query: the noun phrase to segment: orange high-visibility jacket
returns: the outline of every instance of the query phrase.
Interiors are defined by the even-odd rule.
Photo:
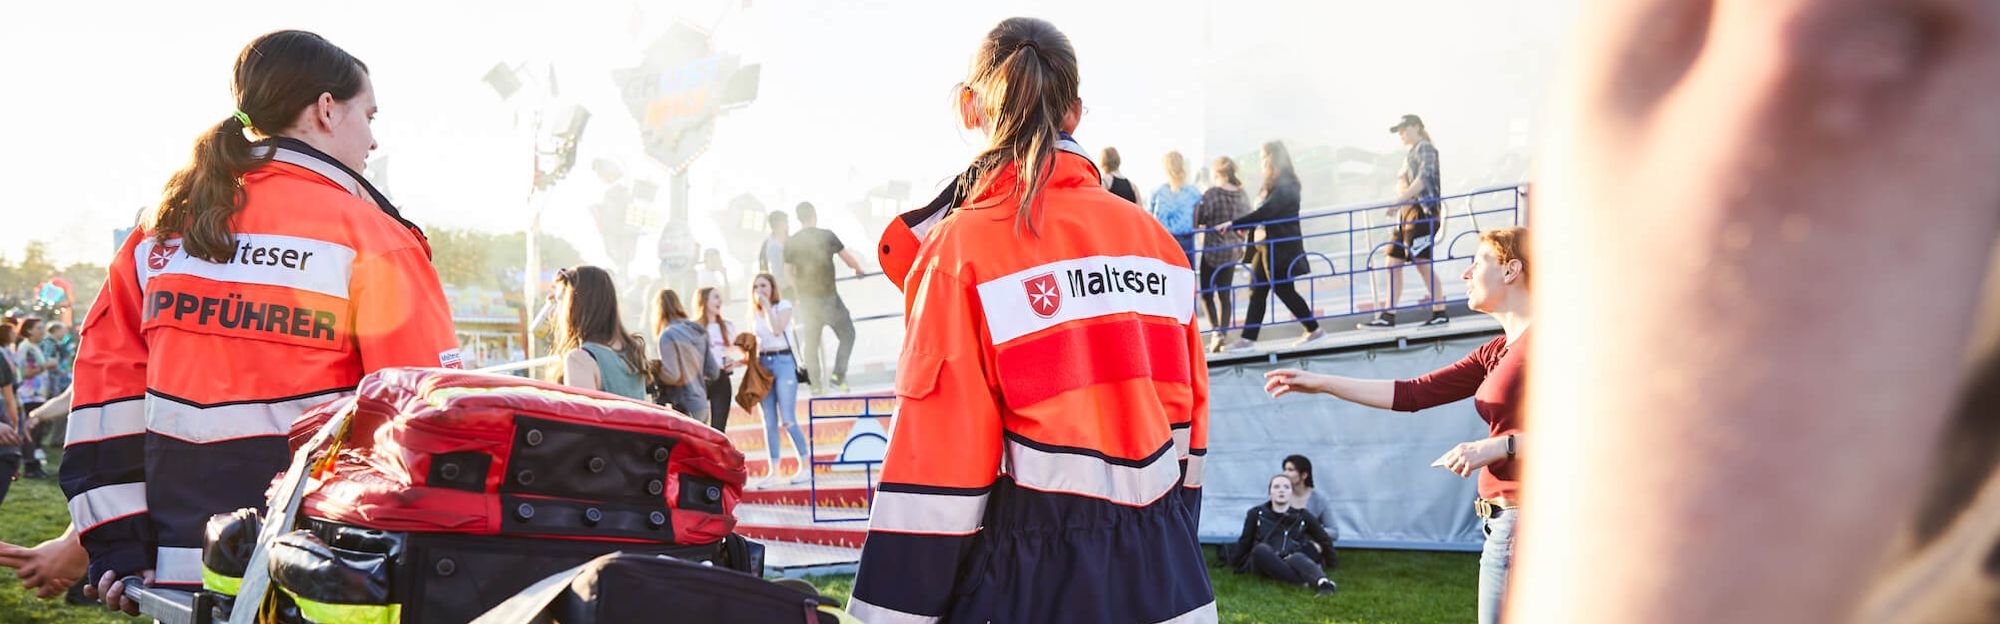
[[[160,242],[142,228],[133,232],[111,264],[105,284],[83,324],[61,478],[74,523],[91,558],[90,578],[155,569],[158,583],[184,588],[201,584],[203,529],[210,515],[264,505],[263,493],[289,459],[286,434],[293,419],[309,407],[349,394],[365,373],[394,366],[460,367],[460,358],[450,314],[423,237],[360,177],[300,141],[281,139],[260,146],[275,152],[271,161],[244,176],[245,205],[232,221],[236,249],[228,262],[216,263],[188,256],[174,239]]]
[[[1194,314],[1197,280],[1175,239],[1140,208],[1103,190],[1097,168],[1066,140],[1035,208],[1032,233],[1018,223],[1015,165],[994,170],[985,192],[953,210],[948,200],[904,216],[884,236],[884,267],[910,267],[898,280],[906,296],[906,335],[895,382],[899,403],[849,609],[868,622],[1120,622],[1213,621],[1217,615],[1196,533],[1207,422],[1207,370]]]

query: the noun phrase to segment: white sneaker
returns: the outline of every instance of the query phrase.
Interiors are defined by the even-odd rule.
[[[809,474],[805,469],[801,469],[792,475],[786,483],[790,485],[795,485],[807,483],[810,478]]]
[[[1300,337],[1292,346],[1297,347],[1307,345],[1324,337],[1324,333],[1323,329],[1316,329]]]
[[[1255,343],[1246,339],[1239,338],[1225,346],[1224,350],[1230,352],[1239,352],[1248,351],[1254,348]]]

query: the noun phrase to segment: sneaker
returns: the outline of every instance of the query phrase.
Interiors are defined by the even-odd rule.
[[[1449,318],[1444,312],[1434,312],[1431,318],[1422,325],[1428,327],[1435,326],[1441,326],[1445,325],[1449,322]]]
[[[795,472],[786,482],[789,485],[795,485],[807,483],[810,477],[809,473],[806,470],[802,469]]]
[[[1293,345],[1295,347],[1303,346],[1318,340],[1324,337],[1324,332],[1320,329],[1315,329],[1300,337]]]
[[[1357,324],[1357,328],[1364,329],[1386,329],[1395,327],[1395,313],[1390,311],[1385,311],[1377,314],[1375,318],[1365,323]]]
[[[29,479],[47,479],[51,476],[42,469],[38,467],[29,470],[24,473],[23,477]]]
[[[1248,351],[1255,347],[1255,343],[1246,339],[1239,338],[1228,344],[1223,351],[1236,352]]]
[[[1329,579],[1320,579],[1315,586],[1315,597],[1331,596],[1337,592],[1337,585]]]

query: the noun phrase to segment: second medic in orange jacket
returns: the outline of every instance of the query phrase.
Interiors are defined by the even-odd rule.
[[[1098,169],[1070,137],[1082,117],[1077,58],[1068,38],[1044,20],[1014,17],[989,32],[959,93],[961,121],[990,137],[990,147],[939,200],[894,222],[882,242],[882,266],[906,293],[906,334],[895,383],[900,401],[849,611],[868,622],[1204,622],[1218,617],[1196,535],[1207,413],[1207,370],[1193,315],[1197,280],[1177,242],[1148,214],[1104,190]]]
[[[90,559],[90,580],[111,609],[136,610],[113,580],[135,574],[176,589],[195,589],[207,582],[201,560],[204,527],[210,515],[263,505],[263,492],[289,458],[286,433],[302,410],[351,392],[363,374],[394,366],[459,367],[459,355],[451,318],[422,234],[358,174],[375,144],[370,126],[376,101],[365,65],[312,32],[280,31],[253,40],[237,58],[233,83],[238,110],[198,140],[191,165],[169,181],[165,197],[113,258],[105,284],[83,324],[61,480],[74,524]]]

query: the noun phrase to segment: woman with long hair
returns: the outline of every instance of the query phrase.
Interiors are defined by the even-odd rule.
[[[803,482],[809,475],[811,460],[804,434],[797,421],[797,362],[791,341],[794,308],[780,296],[776,279],[770,273],[758,273],[753,280],[752,297],[753,327],[757,335],[759,364],[774,375],[772,386],[760,403],[767,446],[768,463],[763,485],[774,484],[778,479],[781,450],[781,429],[790,436],[799,465],[787,482],[794,484]]]
[[[1480,472],[1475,512],[1484,524],[1485,542],[1480,562],[1478,620],[1484,624],[1498,622],[1509,570],[1520,495],[1519,466],[1515,460],[1522,446],[1521,430],[1527,335],[1532,319],[1529,297],[1528,237],[1525,228],[1513,227],[1484,232],[1472,263],[1461,277],[1467,282],[1468,307],[1498,319],[1504,332],[1456,363],[1413,380],[1358,379],[1282,368],[1268,373],[1266,389],[1274,398],[1290,393],[1319,393],[1371,407],[1412,412],[1472,397],[1475,410],[1489,426],[1488,438],[1455,446],[1440,459],[1443,467],[1463,477]]]
[[[707,383],[706,394],[709,399],[709,424],[719,431],[726,431],[732,397],[734,396],[732,372],[746,364],[741,352],[733,347],[737,333],[735,325],[727,320],[722,313],[723,291],[713,287],[704,287],[697,290],[698,310],[697,324],[703,329],[707,343],[710,363],[717,367],[718,373]]]
[[[905,622],[1213,622],[1218,617],[1196,533],[1207,432],[1207,371],[1194,315],[1196,279],[1179,244],[1142,209],[1104,190],[1102,174],[1072,137],[1082,115],[1079,62],[1069,39],[1045,20],[1012,17],[988,32],[957,92],[958,120],[988,139],[957,184],[963,195],[901,216],[884,235],[884,268],[905,293],[906,335],[896,372],[897,412],[849,610],[863,620]]]
[[[1220,351],[1226,343],[1227,332],[1222,330],[1234,322],[1235,291],[1231,288],[1236,269],[1230,265],[1241,261],[1245,254],[1243,233],[1222,226],[1250,212],[1249,200],[1241,185],[1235,161],[1227,156],[1216,158],[1211,167],[1213,185],[1204,191],[1195,209],[1195,227],[1202,229],[1204,233],[1196,266],[1202,289],[1202,301],[1214,334],[1210,351]]]
[[[1319,521],[1328,533],[1337,539],[1337,532],[1331,510],[1331,506],[1325,496],[1315,496],[1316,488],[1313,465],[1309,458],[1298,454],[1286,456],[1282,463],[1282,473],[1292,480],[1292,499],[1294,505],[1303,509]]]
[[[679,386],[663,383],[658,400],[693,418],[705,420],[710,417],[710,401],[707,390],[710,380],[720,375],[720,366],[710,351],[710,344],[703,327],[691,321],[677,293],[670,288],[657,292],[652,332],[656,339],[659,358],[663,366],[673,366],[687,381]],[[691,364],[683,353],[699,355]]]
[[[646,342],[626,330],[622,323],[615,286],[608,272],[595,266],[579,265],[558,272],[554,285],[556,322],[553,351],[562,357],[559,381],[565,385],[604,392],[641,401],[647,400],[645,378],[647,371]]]
[[[1229,345],[1229,350],[1245,350],[1252,347],[1262,329],[1267,298],[1273,291],[1307,331],[1296,343],[1302,345],[1317,339],[1323,335],[1310,306],[1297,291],[1294,280],[1307,271],[1300,223],[1300,183],[1287,149],[1282,142],[1274,140],[1263,144],[1260,152],[1265,183],[1261,191],[1260,205],[1250,213],[1222,226],[1226,229],[1263,224],[1261,240],[1264,244],[1253,247],[1252,280],[1245,326],[1239,339]]]
[[[1190,184],[1185,159],[1178,151],[1169,151],[1163,158],[1167,179],[1148,199],[1148,210],[1176,239],[1189,259],[1189,263],[1193,265],[1195,208],[1202,198],[1202,193]]]
[[[115,579],[139,575],[171,589],[201,588],[204,528],[211,515],[264,505],[265,489],[291,458],[286,437],[293,419],[312,406],[350,394],[363,376],[387,367],[462,367],[452,318],[422,233],[360,174],[376,144],[370,124],[378,109],[367,65],[320,36],[304,31],[277,31],[252,40],[238,55],[231,84],[234,107],[198,137],[189,164],[169,180],[162,196],[112,260],[104,285],[82,325],[62,482],[81,541],[89,552],[91,589],[111,608],[136,611]]]
[[[1136,191],[1136,186],[1121,173],[1122,157],[1116,147],[1106,147],[1101,151],[1100,165],[1105,177],[1104,183],[1106,188],[1115,195],[1135,204],[1139,204],[1139,197]]]

